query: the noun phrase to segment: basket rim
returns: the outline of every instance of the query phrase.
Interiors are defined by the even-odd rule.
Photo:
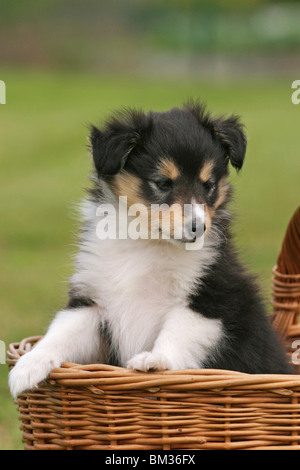
[[[46,380],[51,386],[55,384],[68,387],[87,387],[95,393],[103,393],[103,391],[120,391],[144,389],[151,391],[156,391],[163,387],[176,391],[183,390],[211,390],[220,391],[226,389],[269,391],[283,395],[290,395],[300,391],[300,375],[266,374],[251,374],[235,371],[216,369],[197,369],[171,370],[151,372],[141,372],[105,364],[80,364],[65,362],[60,367],[53,369]],[[30,350],[43,336],[36,336],[23,339],[20,343],[11,343],[7,352],[7,362],[11,369],[20,357]]]
[[[277,265],[273,267],[272,271],[274,275],[283,280],[293,280],[297,281],[298,279],[300,282],[300,274],[285,274],[280,272]]]

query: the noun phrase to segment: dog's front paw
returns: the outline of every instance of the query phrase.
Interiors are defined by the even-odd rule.
[[[164,358],[159,355],[155,354],[151,352],[143,352],[135,355],[132,359],[127,362],[127,368],[146,372],[160,370],[166,370],[167,368]]]
[[[12,396],[16,399],[22,392],[36,388],[37,388],[39,383],[46,379],[51,370],[61,365],[58,361],[48,357],[45,351],[34,350],[22,356],[11,371],[9,375],[9,386]]]

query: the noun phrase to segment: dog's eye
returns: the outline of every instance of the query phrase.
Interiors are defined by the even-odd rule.
[[[213,192],[215,188],[216,185],[215,184],[213,181],[207,181],[203,183],[203,186],[205,190],[208,194]]]
[[[172,188],[173,184],[173,182],[171,179],[167,178],[164,179],[156,180],[154,183],[157,188],[162,191],[168,191]]]

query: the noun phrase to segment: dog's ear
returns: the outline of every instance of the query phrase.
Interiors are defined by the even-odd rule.
[[[241,123],[239,117],[233,115],[228,118],[217,118],[213,120],[213,129],[215,136],[219,141],[223,147],[226,153],[226,156],[230,161],[232,165],[237,171],[242,168],[246,152],[247,142],[246,136],[244,132],[244,127]]]
[[[146,133],[150,131],[151,123],[151,118],[142,112],[131,110],[127,110],[120,113],[107,122],[103,130],[99,130],[96,126],[91,126],[90,139],[92,153],[94,163],[98,176],[103,176],[114,175],[123,169],[130,154],[139,147],[142,146]]]
[[[238,116],[233,115],[227,118],[222,116],[220,117],[212,117],[206,109],[206,104],[199,101],[191,101],[191,100],[186,103],[186,107],[204,128],[206,128],[221,145],[225,151],[226,156],[230,161],[232,165],[237,171],[242,168],[246,152],[247,143],[246,136],[244,132],[244,126],[242,125]]]

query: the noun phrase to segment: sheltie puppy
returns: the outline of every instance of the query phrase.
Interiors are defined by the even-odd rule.
[[[292,373],[284,349],[270,322],[257,283],[240,262],[232,241],[230,230],[231,219],[228,207],[232,191],[228,179],[230,163],[237,171],[242,168],[246,150],[246,137],[239,116],[213,117],[200,102],[189,102],[181,108],[174,108],[167,112],[144,112],[128,109],[114,115],[101,129],[91,126],[90,141],[94,167],[91,188],[81,206],[83,223],[74,274],[71,278],[68,305],[56,315],[43,339],[28,353],[21,357],[10,373],[9,382],[12,395],[16,397],[23,391],[37,387],[53,369],[66,361],[80,363],[107,363],[142,371],[170,370],[200,368],[225,369],[250,373]],[[164,216],[170,223],[163,227]]]

